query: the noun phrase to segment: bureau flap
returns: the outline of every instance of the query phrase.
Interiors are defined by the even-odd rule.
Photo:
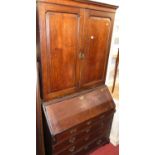
[[[88,120],[98,116],[108,111],[114,110],[115,108],[114,102],[107,87],[103,86],[101,87],[96,88],[89,92],[80,93],[76,96],[72,96],[66,99],[61,99],[63,100],[53,103],[52,101],[47,104],[43,106],[46,119],[52,135],[55,135],[60,133],[64,131]]]

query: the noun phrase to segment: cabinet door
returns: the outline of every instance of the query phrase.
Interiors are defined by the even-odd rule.
[[[81,70],[81,76],[80,83],[81,87],[84,87],[97,85],[105,82],[107,63],[109,53],[111,36],[113,23],[114,15],[113,13],[109,13],[105,12],[90,10],[86,10],[85,25],[85,39],[83,53],[81,61],[82,65]]]
[[[48,100],[56,97],[65,95],[73,92],[77,89],[78,83],[78,72],[79,74],[78,67],[78,53],[80,46],[80,38],[81,32],[82,18],[80,8],[51,4],[47,4],[41,3],[43,4],[38,4],[38,8],[40,33],[40,45],[42,77],[43,99]]]

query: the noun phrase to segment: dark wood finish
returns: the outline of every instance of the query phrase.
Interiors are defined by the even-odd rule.
[[[97,148],[98,147],[99,147],[108,143],[110,142],[103,136],[104,137],[96,137],[98,138],[94,140],[87,144],[75,153],[77,154],[75,155],[85,155],[89,153],[91,151]]]
[[[37,52],[38,50],[37,59],[40,63],[41,95],[44,114],[43,120],[44,126],[44,131],[46,155],[51,155],[56,154],[61,155],[78,154],[80,155],[85,154],[92,149],[108,142],[109,142],[109,137],[111,125],[115,109],[115,104],[105,84],[105,80],[111,40],[114,18],[117,6],[94,2],[93,1],[75,0],[37,0]]]
[[[41,73],[42,99],[45,101],[55,98],[64,96],[68,94],[74,93],[83,89],[94,87],[100,84],[104,84],[105,82],[107,63],[109,54],[111,38],[112,31],[115,12],[116,6],[109,5],[91,2],[69,0],[42,0],[37,2],[37,14],[39,29],[38,35],[40,39],[38,39],[40,44],[38,46],[40,53],[38,56],[40,58],[41,68]]]
[[[90,141],[98,136],[103,135],[108,138],[109,133],[107,133],[108,130],[106,129],[109,129],[109,125],[112,123],[109,121],[110,118],[110,121],[113,116],[113,112],[111,116],[108,120],[107,120],[104,119],[100,121],[98,120],[95,124],[91,125],[88,127],[82,130],[83,129],[78,130],[81,131],[75,135],[71,135],[65,140],[64,140],[61,142],[57,144],[53,145],[53,152],[57,152],[56,153],[60,151],[60,150],[64,150],[67,147],[71,147],[71,146],[76,144],[78,140],[79,141],[84,141],[82,142],[86,143]]]
[[[39,79],[37,79],[37,83],[36,96],[36,151],[37,155],[45,155],[44,140],[43,131],[43,127],[42,112],[41,105],[40,90]],[[39,72],[38,74],[39,69],[39,65],[37,62],[37,71],[38,75],[37,78],[39,78]]]
[[[49,103],[44,104],[43,107],[46,119],[48,129],[46,129],[49,133],[51,139],[50,141],[48,135],[48,146],[51,146],[51,150],[48,152],[52,152],[55,154],[70,154],[78,152],[83,146],[98,137],[104,136],[104,137],[108,142],[113,115],[114,115],[115,107],[113,100],[106,86],[101,86],[96,88],[89,92],[83,94],[83,93],[79,94],[75,97],[71,97],[58,102],[52,103],[54,101],[49,101]]]
[[[78,46],[77,46],[79,23],[78,15],[70,13],[56,13],[51,11],[51,12],[46,13],[46,20],[47,26],[46,26],[48,34],[46,35],[50,35],[47,38],[47,48],[49,55],[49,59],[51,66],[51,68],[49,68],[50,86],[50,92],[57,91],[65,91],[65,89],[74,89],[77,83],[76,76],[76,54],[77,50]]]
[[[66,131],[65,131],[62,133],[55,136],[55,140],[59,142],[63,141],[71,136],[75,136],[79,133],[76,132],[80,130],[82,132],[88,131],[86,130],[89,128],[91,132],[92,128],[94,129],[94,126],[96,129],[99,125],[100,127],[100,123],[102,124],[100,120],[100,117],[102,116],[102,117],[104,116],[105,121],[107,117],[110,116],[110,119],[113,115],[113,111],[109,112],[111,113],[107,112],[109,113],[104,113],[103,115],[99,116],[99,117],[92,118],[90,122],[90,120],[86,121],[85,122],[80,124],[81,125],[77,125]],[[90,123],[91,121],[91,125],[87,125]]]
[[[87,135],[83,137],[78,141],[77,140],[76,144],[70,146],[65,148],[62,152],[60,149],[60,152],[54,152],[54,154],[61,155],[67,155],[75,153],[76,154],[80,154],[78,153],[85,144],[89,144],[90,140],[92,142],[97,136],[98,140],[97,139],[96,144],[101,145],[102,142],[101,142],[100,138],[103,133],[102,132],[104,131],[100,130],[102,131],[94,132],[93,134],[89,135]],[[104,138],[106,139],[105,136]]]

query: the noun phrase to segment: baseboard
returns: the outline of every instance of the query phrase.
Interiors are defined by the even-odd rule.
[[[114,137],[110,137],[110,143],[114,145],[115,146],[117,146],[119,143],[119,139],[116,140]]]

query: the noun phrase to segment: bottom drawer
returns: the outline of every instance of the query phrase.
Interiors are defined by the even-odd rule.
[[[103,137],[99,137],[92,141],[93,142],[88,143],[80,148],[76,150],[76,147],[74,146],[71,147],[66,150],[62,151],[64,152],[58,153],[58,155],[84,155],[88,153],[90,153],[88,152],[104,144],[108,143],[108,141],[105,137],[101,136]]]
[[[81,151],[76,152],[75,155],[85,155],[89,153],[91,153],[89,152],[96,148],[106,144],[110,142],[104,137],[100,137],[102,138],[99,138],[85,146],[81,149],[79,150]]]

